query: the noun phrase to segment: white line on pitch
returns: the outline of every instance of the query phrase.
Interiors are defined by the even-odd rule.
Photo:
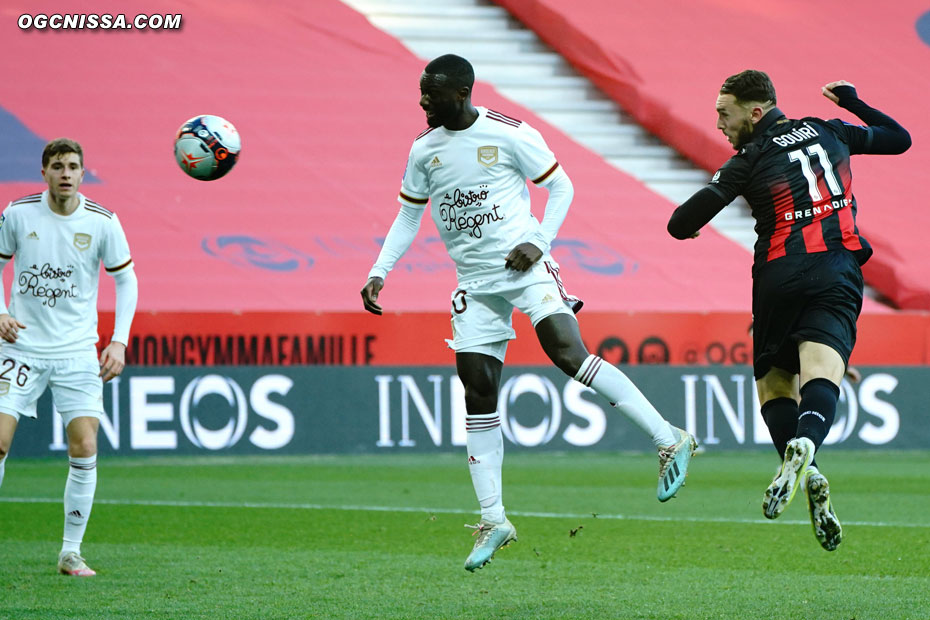
[[[452,508],[358,505],[332,505],[301,503],[209,502],[162,500],[141,500],[95,499],[94,503],[100,505],[171,507],[198,508],[254,508],[277,509],[354,511],[367,512],[392,512],[438,514],[455,514],[472,515],[477,511]],[[666,522],[723,523],[746,524],[773,523],[764,519],[743,519],[737,518],[639,515],[607,514],[597,513],[596,519]],[[566,513],[523,511],[508,511],[509,516],[519,517],[579,519],[595,518],[592,513]],[[847,525],[878,527],[930,528],[930,523],[901,523],[858,521],[843,521]],[[62,498],[44,498],[0,497],[0,503],[60,503]],[[791,524],[807,524],[808,520],[779,520],[778,523]]]

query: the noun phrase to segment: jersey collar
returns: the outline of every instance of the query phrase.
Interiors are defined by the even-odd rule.
[[[52,210],[48,201],[49,198],[47,189],[43,191],[41,203],[48,211],[51,214],[55,217],[66,220],[75,216],[81,212],[85,205],[85,196],[80,192],[77,194],[79,201],[78,205],[74,212],[67,216],[61,215]]]
[[[480,106],[475,106],[475,108],[478,112],[478,116],[474,122],[467,128],[460,130],[450,130],[443,126],[440,128],[447,136],[459,136],[464,135],[474,130],[477,125],[482,122],[487,112],[487,108]]]
[[[753,138],[757,138],[765,133],[780,120],[786,118],[784,113],[778,108],[774,107],[764,115],[756,125],[753,131]]]

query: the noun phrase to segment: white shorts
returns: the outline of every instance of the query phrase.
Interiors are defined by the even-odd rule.
[[[24,356],[17,352],[0,352],[0,413],[10,414],[18,420],[20,416],[37,418],[36,403],[47,387],[51,388],[54,406],[60,414],[65,426],[77,415],[101,418],[103,414],[103,387],[98,359],[94,353],[75,358],[59,359],[35,358]]]
[[[447,340],[448,346],[457,352],[475,352],[492,356],[503,362],[508,341],[515,338],[515,332],[512,327],[512,312],[515,307],[529,317],[534,327],[543,319],[554,314],[567,314],[571,316],[581,308],[583,302],[567,294],[561,281],[557,263],[550,261],[539,261],[527,273],[509,270],[502,275],[487,279],[476,279],[459,283],[459,288],[452,294],[452,340]]]

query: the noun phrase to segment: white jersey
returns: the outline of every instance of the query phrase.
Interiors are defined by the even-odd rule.
[[[20,330],[15,344],[2,342],[2,350],[43,358],[70,358],[93,351],[97,340],[97,295],[101,260],[110,275],[133,268],[127,240],[116,214],[79,194],[79,205],[72,214],[65,216],[54,213],[49,206],[47,192],[31,195],[12,201],[0,217],[0,258],[7,260],[15,256],[15,268],[9,308],[11,315],[27,327]]]
[[[453,131],[442,127],[429,129],[415,140],[411,149],[399,197],[400,204],[422,209],[431,201],[431,214],[449,254],[455,262],[459,281],[505,271],[505,258],[515,246],[541,236],[539,222],[530,211],[530,199],[526,178],[541,184],[558,169],[558,162],[538,131],[525,123],[479,106],[477,119],[468,129]],[[548,253],[541,259],[548,260]]]

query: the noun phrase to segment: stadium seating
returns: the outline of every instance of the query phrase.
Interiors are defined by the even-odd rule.
[[[853,162],[856,194],[860,205],[859,225],[877,252],[864,271],[868,282],[901,308],[930,310],[930,262],[924,237],[930,225],[930,212],[914,199],[930,162],[925,147],[930,133],[921,104],[930,91],[926,64],[930,52],[926,2],[911,0],[884,4],[878,14],[872,2],[833,0],[814,3],[788,3],[771,0],[742,4],[704,0],[676,4],[673,10],[656,10],[655,4],[604,0],[495,0],[518,17],[651,130],[707,170],[715,170],[733,151],[715,128],[714,101],[720,84],[727,76],[749,67],[767,71],[776,85],[779,107],[790,116],[840,117],[852,123],[858,120],[820,96],[820,86],[842,78],[855,84],[864,100],[893,116],[911,132],[915,146],[905,156],[858,158]]]
[[[84,192],[119,215],[127,231],[141,284],[135,333],[208,333],[213,325],[222,333],[278,333],[298,315],[328,329],[360,320],[359,290],[398,209],[395,199],[411,141],[426,125],[416,102],[423,61],[338,0],[285,0],[271,5],[253,1],[170,0],[159,5],[165,12],[183,14],[182,30],[146,31],[33,30],[0,39],[0,53],[8,60],[0,103],[0,189],[5,200],[41,190],[39,152],[46,140],[66,134],[85,145],[87,174]],[[664,230],[673,205],[483,83],[476,84],[475,102],[525,120],[541,130],[576,184],[575,202],[553,251],[569,291],[587,300],[586,312],[618,313],[601,321],[622,326],[626,312],[638,313],[637,327],[645,336],[654,329],[641,323],[643,313],[654,313],[656,326],[679,330],[709,311],[731,316],[733,338],[743,338],[749,312],[749,253],[709,229],[695,242],[675,242]],[[579,0],[570,20],[552,9],[558,2],[503,2],[533,25],[533,9],[564,28],[563,52],[584,68],[576,48],[603,62],[598,82],[651,127],[692,157],[721,162],[728,154],[702,102],[712,97],[720,76],[753,60],[690,63],[680,72],[661,73],[689,50],[685,43],[656,54],[655,47],[691,22],[678,16],[665,28],[647,28],[649,9],[631,3],[621,12],[607,12],[619,34],[604,44],[590,33],[600,5],[594,0]],[[432,223],[425,220],[414,246],[390,276],[382,300],[387,311],[432,316],[431,330],[447,329],[448,296],[455,286],[453,270]],[[920,228],[902,225],[899,251],[889,250],[882,217],[918,217],[916,210],[869,207],[908,203],[900,196],[910,185],[891,185],[884,200],[875,188],[896,162],[911,175],[919,161],[912,155],[860,165],[864,223],[882,257],[896,289],[914,294],[896,298],[904,305],[915,304],[930,278],[917,279],[924,268],[910,238]],[[239,127],[244,149],[235,170],[217,182],[200,182],[183,175],[172,159],[172,138],[184,119],[206,113],[222,115]],[[828,79],[858,76],[841,66],[814,76],[806,64],[794,80],[786,68],[773,71],[787,109],[827,114],[817,103],[817,86]],[[890,84],[871,71],[872,82],[859,82],[864,96],[911,126],[918,112],[896,105],[889,88],[917,88],[906,83]],[[3,6],[10,15],[60,12],[55,2],[12,0]],[[126,6],[115,0],[101,0],[93,9],[99,13],[124,13]],[[100,308],[113,309],[112,283],[103,277]],[[803,19],[783,19],[785,36],[803,25]],[[533,189],[537,215],[541,215],[546,193]],[[520,361],[542,361],[537,346]],[[626,55],[607,45],[636,44]],[[926,355],[926,343],[918,337],[916,359]],[[795,94],[807,83],[812,91],[808,100]],[[732,34],[706,47],[725,46]],[[647,81],[655,72],[666,81]],[[871,302],[866,311],[883,312]]]
[[[184,16],[182,31],[35,31],[2,39],[3,57],[31,59],[8,67],[8,83],[28,86],[3,90],[0,151],[15,154],[18,164],[0,172],[6,199],[42,189],[38,172],[40,146],[48,139],[67,134],[85,144],[87,168],[99,182],[85,185],[85,193],[119,214],[129,236],[141,284],[140,310],[153,311],[357,311],[361,306],[358,293],[397,210],[396,196],[410,144],[426,123],[418,107],[418,78],[424,63],[338,0],[275,3],[195,1],[165,5]],[[697,244],[675,242],[665,234],[665,223],[674,206],[483,84],[478,84],[474,101],[526,120],[542,131],[576,184],[576,201],[554,252],[569,290],[587,300],[591,309],[635,311],[748,310],[748,257],[744,251],[711,231]],[[431,222],[424,221],[417,243],[390,278],[382,300],[389,310],[446,312],[455,274]],[[201,113],[219,114],[236,124],[244,141],[241,159],[231,174],[216,182],[197,182],[180,173],[171,153],[173,134],[185,119]],[[15,1],[11,12],[54,12],[53,3]],[[75,69],[50,80],[66,57]],[[124,12],[120,3],[103,2],[97,11]],[[534,196],[541,215],[545,193]],[[102,308],[112,304],[110,295],[101,295]]]

